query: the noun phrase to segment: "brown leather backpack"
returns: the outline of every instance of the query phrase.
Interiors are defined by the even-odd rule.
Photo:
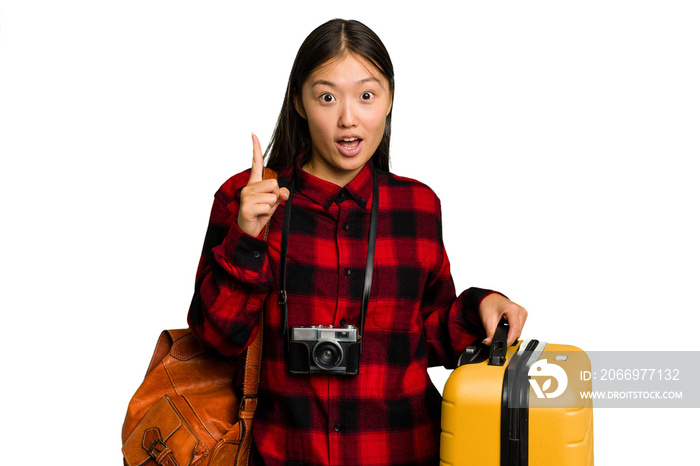
[[[257,404],[257,390],[259,381],[262,344],[262,312],[257,336],[247,351],[244,373],[243,395],[237,394],[236,381],[240,372],[240,364],[233,360],[220,359],[209,352],[197,341],[189,329],[163,331],[159,338],[145,379],[130,401],[122,430],[124,464],[130,466],[154,465],[175,466],[199,466],[248,465],[252,435],[252,420]]]

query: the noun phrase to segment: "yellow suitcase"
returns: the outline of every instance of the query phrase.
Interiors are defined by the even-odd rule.
[[[590,377],[583,377],[584,371],[590,371],[590,361],[586,353],[574,346],[547,343],[534,340],[517,341],[513,346],[506,348],[507,323],[501,323],[490,348],[483,345],[467,348],[460,359],[460,364],[449,377],[444,388],[442,408],[442,429],[440,450],[441,466],[593,466],[593,426],[592,401],[579,393],[591,390]]]

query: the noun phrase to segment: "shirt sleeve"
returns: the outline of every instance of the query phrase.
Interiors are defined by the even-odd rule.
[[[424,332],[428,346],[429,362],[431,366],[442,365],[448,368],[455,368],[459,357],[466,347],[482,340],[486,336],[479,314],[479,307],[483,299],[496,291],[473,287],[466,290],[457,297],[450,269],[450,264],[442,239],[441,216],[439,201],[436,197],[437,209],[437,256],[423,295],[421,309],[424,325]]]
[[[234,356],[242,353],[253,340],[257,331],[258,314],[269,292],[272,279],[267,253],[268,247],[264,237],[265,229],[257,239],[241,231],[236,222],[239,208],[238,192],[234,177],[216,193],[197,271],[194,293],[188,315],[188,323],[194,335],[206,346],[225,356]]]

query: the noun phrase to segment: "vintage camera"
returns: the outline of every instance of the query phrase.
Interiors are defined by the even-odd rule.
[[[321,373],[339,375],[356,375],[359,371],[360,337],[357,328],[351,325],[337,328],[321,325],[306,327],[292,327],[289,337],[289,352],[290,372],[297,374]]]

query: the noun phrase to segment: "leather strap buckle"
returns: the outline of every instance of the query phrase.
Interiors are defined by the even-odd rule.
[[[147,451],[151,457],[155,460],[157,465],[179,466],[173,455],[172,451],[160,438],[156,438],[151,444]]]
[[[255,400],[259,399],[257,394],[244,394],[241,399],[239,410],[245,412],[245,401],[248,399]],[[255,410],[255,406],[253,406],[253,411]]]

